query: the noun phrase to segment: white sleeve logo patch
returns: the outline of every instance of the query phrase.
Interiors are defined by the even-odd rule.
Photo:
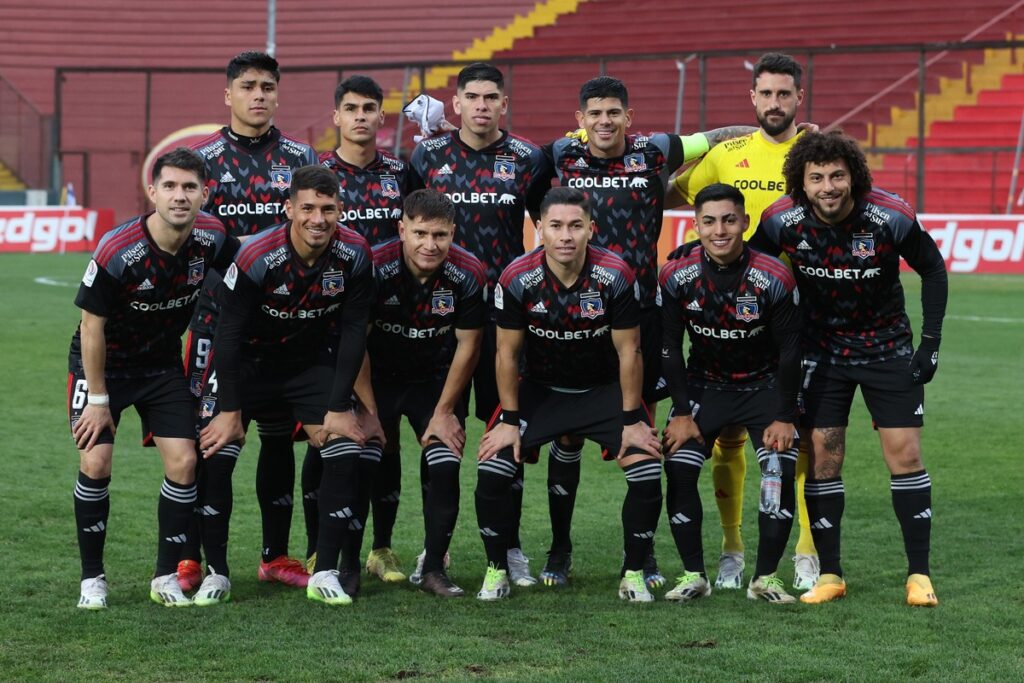
[[[238,273],[237,264],[232,263],[225,275],[224,280],[225,285],[231,290],[233,291],[237,281]]]
[[[91,287],[93,284],[98,273],[98,266],[95,261],[91,259],[88,264],[82,279],[82,283],[87,287]]]
[[[493,296],[494,304],[495,308],[499,310],[503,310],[503,290],[500,284],[496,283],[495,286]]]

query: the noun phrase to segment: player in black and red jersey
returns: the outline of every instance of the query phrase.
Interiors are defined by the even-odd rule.
[[[792,148],[783,168],[788,194],[766,210],[750,245],[771,253],[785,253],[792,263],[807,322],[804,333],[804,426],[810,429],[810,472],[804,489],[822,573],[814,587],[800,598],[807,603],[821,603],[841,597],[847,592],[840,562],[840,523],[846,499],[841,471],[845,453],[845,433],[854,392],[859,386],[879,434],[883,455],[891,475],[892,503],[902,530],[908,562],[907,603],[918,607],[938,604],[930,579],[931,482],[921,459],[921,433],[924,411],[924,386],[935,374],[949,284],[943,258],[931,237],[923,230],[913,210],[900,197],[872,188],[871,174],[856,142],[838,133],[804,135]],[[899,275],[901,258],[921,276],[922,330],[916,352]]]
[[[311,147],[280,131],[271,123],[278,106],[279,65],[273,57],[261,52],[243,52],[233,58],[226,68],[227,87],[224,92],[224,101],[230,112],[230,124],[192,146],[205,159],[210,193],[204,209],[223,220],[231,235],[245,237],[286,220],[284,202],[288,195],[293,170],[317,162],[317,155]],[[257,576],[262,580],[304,585],[306,578],[302,564],[287,555],[293,504],[295,470],[292,440],[293,427],[284,411],[278,419],[268,415],[258,422],[261,447],[257,471],[256,489],[261,511],[263,531],[262,556]],[[203,372],[216,321],[216,302],[205,294],[199,302],[196,319],[190,324],[189,374],[198,378]],[[202,577],[197,537],[187,548],[178,572],[180,581],[186,590],[198,584]],[[200,473],[200,487],[205,479]]]
[[[540,229],[545,245],[515,260],[503,273],[494,294],[498,328],[497,376],[501,400],[500,418],[480,443],[475,507],[489,565],[478,599],[495,600],[509,596],[507,551],[511,529],[511,490],[521,453],[563,434],[596,440],[605,450],[607,459],[616,459],[626,474],[627,492],[622,511],[626,572],[619,587],[620,598],[643,603],[653,599],[644,582],[642,564],[648,554],[661,507],[660,446],[641,403],[642,360],[639,354],[639,311],[636,282],[631,269],[617,255],[588,243],[594,230],[589,202],[582,192],[571,188],[554,188],[547,194],[541,206]],[[548,558],[565,557],[568,571],[571,543],[566,533],[551,550]],[[523,360],[523,382],[519,382],[520,354]]]
[[[218,290],[220,310],[213,350],[213,369],[202,396],[200,446],[207,461],[209,485],[201,504],[215,507],[221,514],[205,519],[203,539],[209,572],[196,598],[196,604],[223,602],[230,594],[227,560],[228,522],[231,508],[230,477],[244,440],[246,421],[268,410],[275,413],[282,401],[289,407],[293,421],[301,422],[311,440],[319,446],[325,463],[320,492],[320,525],[316,571],[308,580],[307,597],[330,604],[350,604],[337,579],[338,555],[350,526],[362,523],[354,514],[358,497],[358,459],[365,436],[352,407],[352,389],[365,350],[365,331],[372,299],[372,255],[364,238],[338,224],[337,181],[333,173],[319,165],[299,168],[292,176],[291,193],[285,204],[290,221],[266,230],[243,245]],[[327,344],[332,325],[339,335],[337,350]]]
[[[409,175],[408,164],[377,147],[377,131],[384,122],[383,90],[371,77],[354,75],[339,83],[334,94],[334,123],[339,127],[340,147],[320,155],[320,163],[337,174],[340,188],[341,222],[363,235],[372,246],[397,237],[404,196],[408,194]],[[391,549],[391,539],[401,496],[400,442],[396,439],[386,442],[372,475],[363,480],[373,482],[365,491],[371,496],[373,516],[373,544],[366,563],[367,570],[385,581],[401,581],[405,579],[397,556]],[[321,459],[312,444],[308,448],[302,471],[303,506],[306,518],[308,566],[316,544],[318,513],[316,499],[319,484]],[[357,547],[343,550],[343,574],[354,561],[358,565],[361,539],[352,538]],[[376,460],[378,453],[369,451],[366,458]]]
[[[501,272],[515,258],[523,253],[523,230],[526,211],[538,206],[552,179],[550,165],[541,149],[530,141],[501,129],[500,120],[507,110],[508,102],[502,72],[490,64],[474,63],[459,71],[453,109],[462,118],[459,129],[421,141],[414,151],[410,163],[413,174],[413,182],[446,193],[456,205],[456,243],[480,259],[485,265],[489,289],[493,289]],[[493,417],[498,401],[493,362],[495,351],[495,329],[492,321],[485,329],[479,362],[473,380],[476,417],[485,423]],[[527,586],[536,583],[518,538],[518,520],[522,497],[522,470],[516,479],[516,521],[510,553],[511,575],[516,585]]]
[[[742,194],[733,186],[715,182],[700,191],[694,201],[700,247],[665,265],[660,272],[665,355],[662,364],[674,404],[664,438],[668,487],[667,516],[685,570],[665,598],[684,602],[711,595],[711,586],[706,577],[701,536],[702,506],[698,486],[700,472],[720,431],[735,424],[748,428],[763,472],[774,453],[781,478],[781,500],[760,512],[757,567],[748,589],[748,597],[778,604],[795,603],[775,574],[791,530],[795,508],[794,477],[798,443],[795,427],[800,371],[800,318],[793,275],[781,261],[745,247],[742,237],[749,223]],[[689,360],[684,363],[682,349],[684,332],[690,336]]]
[[[405,414],[423,447],[421,462],[425,540],[419,585],[424,590],[443,597],[460,597],[464,592],[447,577],[443,562],[457,518],[459,503],[459,474],[465,439],[464,422],[466,413],[463,395],[477,362],[482,332],[487,316],[483,295],[487,283],[482,263],[469,252],[453,244],[455,208],[446,195],[429,189],[420,189],[405,198],[404,217],[399,225],[400,237],[374,247],[376,302],[367,344],[372,378],[372,391],[357,388],[361,400],[371,395],[388,443],[398,443],[400,419]]]
[[[182,366],[180,337],[187,324],[207,271],[228,264],[239,245],[216,219],[199,211],[207,195],[203,161],[190,150],[179,148],[157,159],[148,193],[156,211],[134,218],[104,235],[85,272],[75,303],[82,309],[82,321],[72,340],[69,356],[68,406],[71,428],[80,456],[80,469],[74,495],[75,513],[82,567],[80,609],[101,609],[108,606],[103,554],[110,503],[108,490],[111,474],[114,436],[122,411],[134,404],[163,461],[165,474],[158,503],[158,554],[149,597],[166,606],[187,606],[191,604],[178,585],[175,574],[196,496],[194,477],[196,460],[194,412]]]

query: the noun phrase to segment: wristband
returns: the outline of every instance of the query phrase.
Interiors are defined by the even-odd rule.
[[[637,409],[623,411],[623,422],[624,426],[630,426],[641,421],[643,413],[641,408],[635,408]]]
[[[520,426],[520,416],[519,411],[503,410],[500,415],[499,420],[501,423],[511,425],[518,427]]]
[[[95,394],[89,393],[87,397],[87,403],[90,405],[109,406],[110,401],[109,394]]]

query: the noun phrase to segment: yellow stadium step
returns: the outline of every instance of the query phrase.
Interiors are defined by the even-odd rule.
[[[495,27],[487,36],[475,40],[465,50],[457,50],[452,53],[452,61],[485,61],[491,59],[495,53],[510,49],[518,38],[532,37],[537,28],[554,24],[560,16],[574,12],[586,0],[547,0],[536,3],[533,10],[525,16],[519,14],[508,25]],[[462,67],[435,67],[427,70],[422,85],[418,73],[412,76],[408,89],[409,93],[417,93],[445,87],[452,78],[456,76]],[[387,113],[397,115],[405,104],[401,90],[392,90],[386,94],[383,108]],[[334,150],[336,139],[335,129],[329,128],[317,141],[315,146],[318,151]]]
[[[6,166],[0,161],[0,191],[17,191],[26,189],[26,185]]]
[[[999,87],[1003,76],[1013,73],[1021,73],[1024,66],[1022,51],[1006,49],[1001,50],[985,49],[983,63],[973,64],[965,62],[962,66],[963,76],[956,78],[940,77],[940,93],[928,95],[925,102],[925,125],[926,137],[931,131],[931,125],[938,121],[952,121],[956,106],[975,104],[980,91]],[[918,125],[917,104],[913,109],[891,108],[891,122],[887,124],[868,124],[867,140],[862,143],[869,146],[890,147],[905,147],[909,138],[917,137]],[[875,167],[874,162],[880,164],[882,155],[870,155],[869,162]],[[915,94],[915,103],[919,102],[919,95]],[[1008,33],[1007,38],[1013,40],[1013,35]]]

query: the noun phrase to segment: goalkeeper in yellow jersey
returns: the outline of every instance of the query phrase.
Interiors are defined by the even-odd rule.
[[[748,240],[757,227],[762,212],[786,191],[782,170],[784,159],[799,136],[794,117],[804,95],[801,85],[802,67],[789,56],[777,53],[766,53],[754,65],[751,98],[760,128],[752,133],[727,141],[712,148],[702,160],[677,177],[665,193],[665,209],[691,204],[700,190],[714,183],[731,184],[743,193],[751,223],[743,238]],[[723,430],[715,444],[712,459],[712,473],[724,536],[716,587],[740,589],[743,585],[744,549],[740,531],[746,465],[744,451],[747,434],[741,426]],[[800,533],[796,548],[794,587],[803,590],[812,588],[818,577],[819,563],[810,532],[803,491],[807,468],[807,456],[802,447],[797,463],[797,496]]]

